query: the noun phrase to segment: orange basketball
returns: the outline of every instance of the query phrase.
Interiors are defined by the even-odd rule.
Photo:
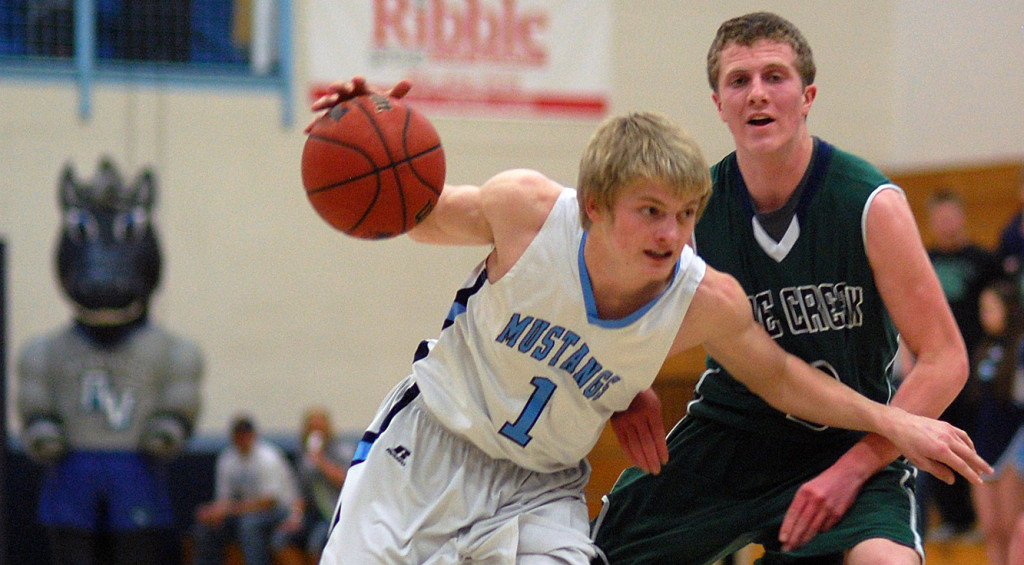
[[[301,166],[302,180],[308,199],[321,218],[335,228],[351,236],[366,239],[385,239],[405,233],[422,221],[433,209],[443,188],[445,177],[445,157],[438,133],[426,117],[400,100],[375,94],[344,100],[315,121],[304,145]]]

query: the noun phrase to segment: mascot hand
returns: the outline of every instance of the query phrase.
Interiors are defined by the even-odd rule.
[[[158,416],[149,420],[141,437],[141,446],[144,451],[162,460],[167,460],[176,456],[183,448],[186,438],[186,429],[179,420],[170,416]]]
[[[60,423],[54,420],[45,418],[36,420],[27,426],[24,433],[24,440],[29,457],[36,462],[42,464],[52,464],[58,461],[64,454],[67,448],[63,427]]]

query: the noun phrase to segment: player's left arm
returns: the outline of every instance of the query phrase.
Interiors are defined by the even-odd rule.
[[[966,382],[969,370],[968,357],[962,337],[923,244],[910,207],[902,193],[895,190],[883,190],[875,198],[869,210],[866,225],[867,253],[879,291],[902,339],[916,359],[914,366],[904,378],[891,403],[909,412],[937,418],[957,396]],[[899,455],[894,446],[881,438],[869,439],[875,470],[881,469]]]
[[[882,190],[874,198],[868,210],[865,226],[867,255],[881,296],[902,338],[919,361],[906,376],[890,403],[912,413],[937,418],[957,395],[968,377],[968,361],[964,343],[926,252],[911,210],[903,194],[896,190]],[[799,489],[784,519],[779,535],[786,549],[802,545],[817,533],[828,529],[840,519],[853,503],[860,489],[869,478],[901,454],[888,439],[876,434],[868,434],[834,463],[831,467]]]

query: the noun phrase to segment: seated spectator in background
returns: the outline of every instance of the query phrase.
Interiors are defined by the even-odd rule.
[[[233,540],[239,542],[246,565],[270,565],[270,539],[275,530],[287,517],[297,497],[296,478],[288,461],[280,448],[258,437],[254,423],[250,417],[242,415],[234,418],[231,429],[231,443],[218,455],[215,471],[215,499],[197,508],[194,534],[197,565],[220,565],[224,558],[223,549],[227,542]]]
[[[967,220],[962,197],[956,192],[946,187],[933,192],[928,202],[928,227],[931,237],[928,254],[969,352],[973,351],[982,335],[982,329],[979,320],[978,298],[983,288],[1002,273],[993,254],[971,241],[967,231]],[[975,519],[970,497],[970,488],[968,482],[959,478],[949,486],[926,473],[920,477],[920,491],[923,519],[927,519],[929,507],[934,503],[942,522],[933,531],[933,538],[939,539],[965,533],[972,529]],[[939,418],[963,429],[972,429],[976,409],[966,386]]]
[[[1024,206],[1009,220],[1002,232],[996,254],[1002,264],[1006,274],[1015,277],[1019,277],[1022,264],[1024,264]],[[1020,199],[1024,203],[1024,169],[1022,169],[1019,181],[1020,187]]]
[[[318,559],[326,543],[333,515],[346,474],[346,470],[354,455],[355,445],[335,436],[328,413],[324,408],[316,407],[305,412],[302,420],[301,439],[304,451],[297,463],[301,496],[296,499],[289,516],[278,528],[273,544],[275,549],[282,549],[289,545],[299,547],[311,557]]]
[[[995,473],[986,477],[984,484],[974,485],[972,493],[978,520],[986,541],[986,550],[989,565],[1019,564],[1023,561],[1007,561],[1007,555],[1015,520],[1024,508],[1024,482],[1017,459],[1024,442],[1024,435],[1019,432],[1024,421],[1024,368],[1021,350],[1024,333],[1024,316],[1015,287],[1008,281],[999,281],[983,289],[980,300],[980,314],[985,333],[972,355],[971,387],[976,393],[978,410],[977,424],[972,433],[978,454],[993,465]]]

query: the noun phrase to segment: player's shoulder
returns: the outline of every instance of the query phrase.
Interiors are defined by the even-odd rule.
[[[855,190],[871,192],[881,186],[891,183],[890,179],[873,164],[863,157],[821,141],[820,151],[826,152],[828,161],[828,177],[832,182],[826,184],[832,186],[838,186],[845,190]]]
[[[682,326],[683,348],[689,348],[713,340],[720,335],[738,332],[751,318],[749,302],[743,289],[735,277],[707,265],[692,299]]]
[[[528,169],[511,169],[498,174],[487,181],[481,188],[481,195],[484,212],[494,230],[496,243],[500,240],[501,231],[530,232],[535,233],[543,225],[565,188],[553,180],[539,172]]]
[[[550,208],[562,192],[564,188],[556,182],[540,172],[529,169],[510,169],[497,174],[492,177],[481,187],[487,198],[496,204],[516,204],[530,206],[540,203],[548,203]]]
[[[694,300],[700,300],[703,305],[715,311],[721,311],[728,316],[739,312],[744,318],[750,312],[746,294],[739,282],[731,275],[706,265],[704,274],[697,288]],[[728,312],[732,309],[736,312]]]

